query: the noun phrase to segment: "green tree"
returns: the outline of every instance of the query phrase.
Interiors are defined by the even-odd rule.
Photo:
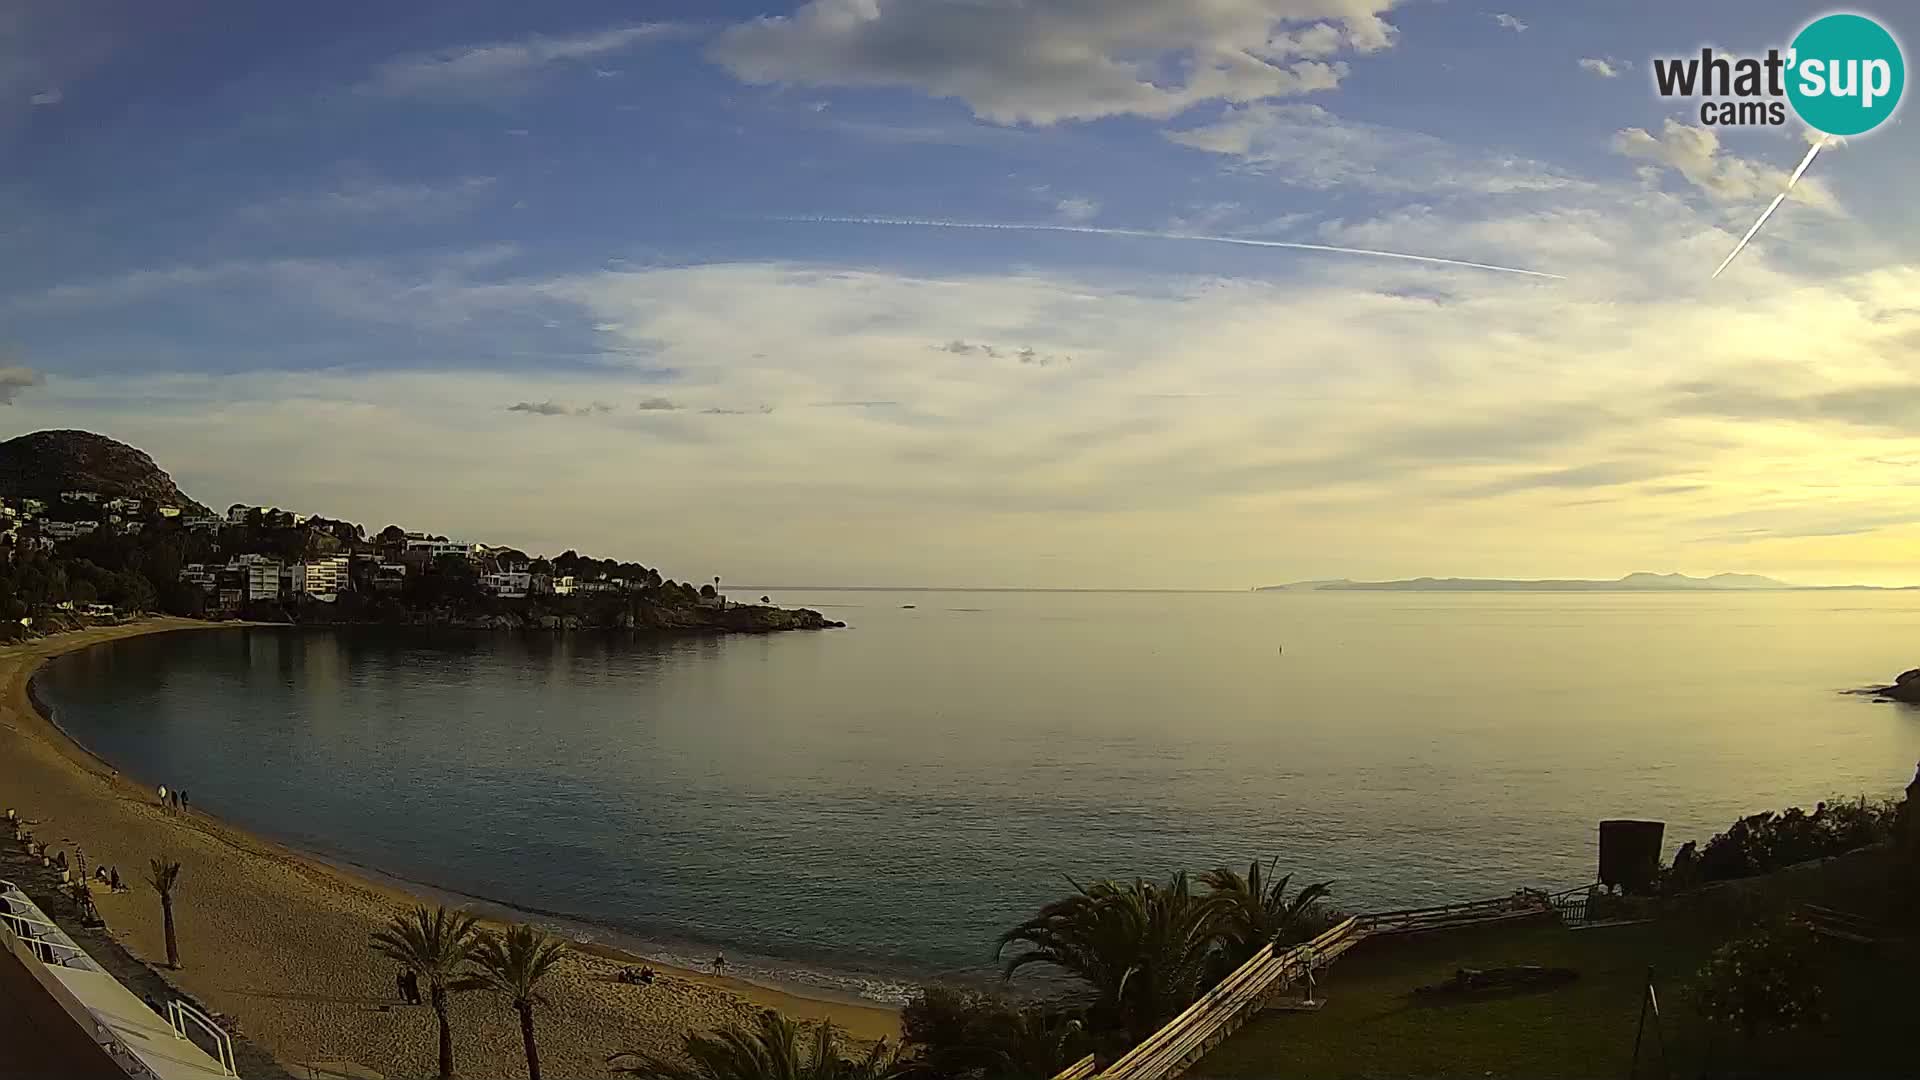
[[[518,1015],[530,1080],[540,1080],[540,1068],[535,1035],[534,1012],[536,1004],[546,1004],[546,999],[537,991],[538,984],[566,951],[566,943],[523,924],[510,927],[503,936],[483,932],[477,939],[472,956],[475,980],[481,986],[506,999]]]
[[[162,906],[164,938],[168,967],[177,969],[179,965],[179,956],[173,911],[173,901],[181,870],[181,865],[162,856],[150,860],[150,872],[148,881],[158,894]]]
[[[420,905],[405,915],[394,916],[385,929],[372,935],[372,949],[391,959],[428,983],[430,1000],[438,1025],[438,1066],[440,1080],[452,1080],[454,1065],[448,1008],[450,992],[472,988],[470,982],[463,978],[464,968],[473,953],[477,929],[475,916],[440,905],[432,910]]]
[[[915,1051],[910,1075],[927,1080],[1048,1080],[1092,1049],[1079,1019],[1069,1011],[1048,1003],[1018,1006],[999,996],[975,991],[933,987],[918,993],[901,1012],[903,1044]]]
[[[1137,879],[1125,885],[1109,880],[1095,882],[1043,907],[1037,915],[1007,931],[999,940],[996,957],[1017,941],[1027,949],[1005,961],[1004,975],[1009,978],[1023,967],[1039,963],[1057,967],[1081,979],[1096,995],[1092,1016],[1137,1041],[1158,1028],[1197,998],[1212,967],[1224,904],[1215,898],[1196,896],[1184,871],[1162,886]]]
[[[1263,868],[1257,861],[1251,862],[1245,876],[1223,867],[1205,873],[1201,879],[1221,906],[1219,927],[1229,970],[1242,964],[1268,945],[1289,946],[1309,940],[1331,925],[1332,909],[1325,902],[1330,893],[1332,881],[1307,885],[1291,896],[1287,895],[1292,874],[1271,878],[1276,859]]]
[[[655,1080],[887,1080],[903,1074],[901,1062],[883,1040],[863,1061],[849,1061],[836,1052],[833,1026],[828,1022],[817,1026],[810,1050],[803,1043],[803,1026],[771,1009],[764,1011],[753,1029],[733,1026],[713,1034],[693,1034],[686,1037],[684,1062],[641,1051],[626,1051],[608,1057],[610,1071]]]

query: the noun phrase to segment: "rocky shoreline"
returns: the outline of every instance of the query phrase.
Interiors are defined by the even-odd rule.
[[[1903,703],[1920,705],[1920,668],[1908,670],[1897,676],[1893,684],[1884,686],[1866,688],[1853,693],[1874,697],[1879,702],[1894,701]]]
[[[782,608],[769,605],[732,604],[723,609],[701,605],[673,605],[644,602],[623,605],[615,611],[565,612],[534,607],[485,610],[451,607],[418,610],[384,609],[310,603],[291,609],[275,606],[248,609],[244,614],[249,621],[307,626],[405,626],[473,630],[553,632],[584,630],[622,630],[639,632],[749,634],[844,628],[846,624],[805,608]]]

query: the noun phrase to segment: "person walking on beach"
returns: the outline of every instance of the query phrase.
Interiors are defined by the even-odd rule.
[[[405,969],[401,975],[401,990],[406,1003],[412,1005],[419,1005],[423,1003],[423,997],[420,990],[417,973],[411,969]]]
[[[180,806],[184,811],[190,807],[188,794],[183,788],[179,793],[179,802]]]
[[[727,966],[727,961],[723,954],[716,954],[711,963],[713,973],[717,976],[723,974]]]
[[[176,789],[171,795],[172,801],[172,806],[175,811],[179,810],[181,805],[180,794]]]
[[[169,794],[167,787],[163,784],[157,788],[159,800],[163,808],[167,807]]]

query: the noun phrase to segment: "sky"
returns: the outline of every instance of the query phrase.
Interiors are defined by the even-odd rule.
[[[1801,128],[1704,128],[1694,104],[1657,97],[1648,60],[1713,47],[1748,56],[1785,43],[1826,6],[1757,0],[1466,3],[1443,0],[666,0],[548,4],[17,0],[0,6],[0,437],[51,427],[94,429],[143,448],[203,503],[259,503],[555,553],[566,548],[657,565],[669,576],[776,584],[1231,588],[1318,577],[1610,577],[1636,570],[1764,573],[1803,583],[1920,583],[1920,207],[1910,195],[1920,150],[1904,118],[1826,152],[1750,249],[1717,281],[1709,276],[1808,149]],[[1531,270],[1553,277],[1181,236],[1377,249]],[[1920,35],[1913,13],[1884,0],[1871,13],[1899,35]]]

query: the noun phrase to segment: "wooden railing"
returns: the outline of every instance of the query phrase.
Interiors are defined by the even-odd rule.
[[[1380,935],[1410,933],[1530,917],[1550,913],[1555,909],[1552,900],[1547,894],[1532,890],[1522,890],[1506,897],[1373,913],[1359,917],[1369,934]]]
[[[1171,1080],[1221,1043],[1297,979],[1326,966],[1367,937],[1412,933],[1532,917],[1554,912],[1556,898],[1539,891],[1523,890],[1501,898],[1374,913],[1349,918],[1306,943],[1278,952],[1271,945],[1238,968],[1172,1020],[1103,1071],[1096,1072],[1096,1060],[1090,1055],[1058,1074],[1053,1080]]]
[[[1223,1041],[1268,1003],[1274,993],[1312,970],[1327,965],[1367,935],[1356,918],[1350,918],[1307,943],[1279,952],[1269,945],[1155,1033],[1098,1075],[1101,1080],[1163,1080],[1178,1074]]]

